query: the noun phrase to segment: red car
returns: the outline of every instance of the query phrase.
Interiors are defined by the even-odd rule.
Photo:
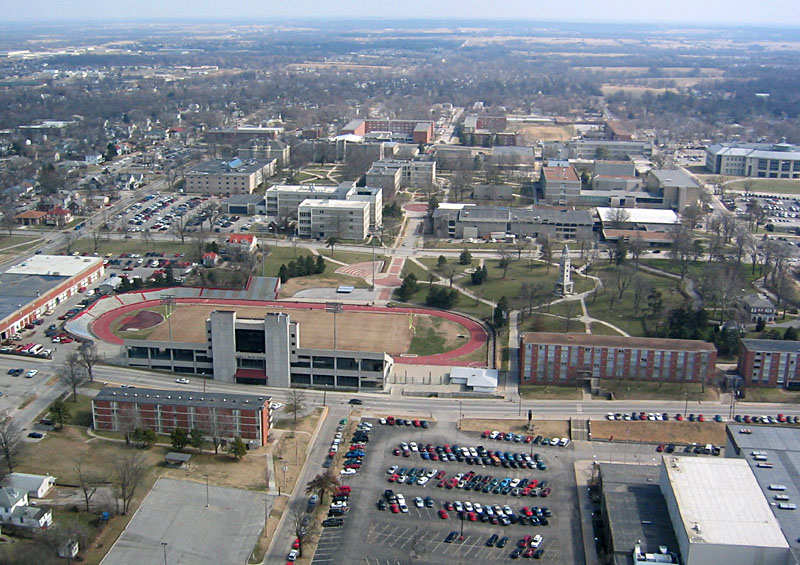
[[[445,509],[453,511],[454,507],[453,503],[448,501],[449,502],[445,502],[444,505]]]
[[[700,422],[704,422],[705,420],[703,414],[699,414],[697,418],[698,421]]]
[[[437,483],[437,487],[441,488],[444,487],[445,487],[446,481],[442,480]]]
[[[406,451],[408,450],[404,451],[403,452],[403,457],[410,457],[410,451]]]
[[[531,443],[534,438],[533,437],[533,436],[528,435],[527,437],[526,435],[523,441],[525,442],[523,443]]]
[[[524,548],[528,546],[531,539],[531,535],[526,535],[521,539],[519,540],[518,545],[519,548]]]
[[[442,519],[448,519],[449,517],[449,515],[446,510],[442,509],[441,508],[438,512],[439,517]]]
[[[393,455],[398,456],[401,454],[401,450],[398,448],[394,448],[392,452]]]
[[[527,487],[532,488],[530,489],[537,487],[539,483],[540,482],[536,479],[531,479],[528,484]]]
[[[683,421],[684,419],[683,415],[679,414],[676,414],[676,418],[674,418],[678,421]]]
[[[293,549],[299,549],[300,545],[300,541],[299,538],[296,538],[293,543],[292,546]]]
[[[523,507],[521,510],[524,515],[528,517],[530,517],[534,514],[533,513],[531,509],[527,507]]]
[[[656,451],[660,453],[664,451],[665,445],[663,444],[659,444],[656,449]]]
[[[469,512],[467,515],[468,520],[472,522],[478,521],[477,520],[477,516],[475,512]]]
[[[548,487],[549,488],[544,488],[540,493],[540,497],[547,497],[551,493],[551,489]]]
[[[523,557],[528,558],[529,558],[533,557],[534,553],[535,553],[536,549],[531,547],[532,548],[528,548],[523,554]]]
[[[390,475],[387,480],[392,483],[396,481],[399,476],[400,475],[394,474]]]
[[[443,479],[446,475],[446,472],[442,470],[443,471],[439,471],[436,475],[435,478],[439,480]]]
[[[351,493],[352,488],[348,485],[345,485],[340,487],[338,491],[337,496],[348,495]]]
[[[400,511],[399,506],[396,504],[391,504],[390,507],[391,512],[394,513],[399,513]]]
[[[485,430],[481,435],[482,438],[488,438],[491,433],[491,431],[489,430]]]

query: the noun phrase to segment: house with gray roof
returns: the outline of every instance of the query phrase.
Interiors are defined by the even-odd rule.
[[[5,524],[12,525],[16,527],[30,529],[45,529],[52,524],[52,511],[48,508],[29,505],[28,497],[28,493],[14,488],[4,487],[0,487],[0,521]]]
[[[756,324],[760,321],[767,323],[773,323],[777,314],[776,307],[769,299],[762,295],[756,294],[748,294],[741,298],[741,307],[745,314],[748,318],[750,323]]]

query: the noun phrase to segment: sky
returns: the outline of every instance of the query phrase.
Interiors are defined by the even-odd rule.
[[[120,0],[99,2],[95,0],[3,0],[0,4],[0,25],[16,22],[90,21],[150,21],[164,19],[248,20],[260,23],[282,18],[302,19],[313,18],[381,18],[471,20],[484,18],[522,20],[674,23],[705,25],[762,25],[791,27],[800,26],[800,2],[793,0],[564,0],[558,2],[551,0],[297,0],[238,0],[231,2],[216,0]]]

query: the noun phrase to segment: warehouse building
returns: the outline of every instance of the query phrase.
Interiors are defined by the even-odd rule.
[[[249,445],[262,446],[267,444],[271,422],[270,396],[139,388],[103,387],[92,400],[93,429],[128,433],[137,428],[149,429],[167,435],[177,428],[185,430],[200,429],[206,438],[216,438],[229,441],[239,437]]]
[[[85,288],[102,278],[104,273],[103,260],[97,257],[50,255],[35,255],[0,274],[0,339],[7,339],[12,335],[17,334],[25,325],[43,317],[48,310],[52,310],[62,301],[76,294],[81,288]]]

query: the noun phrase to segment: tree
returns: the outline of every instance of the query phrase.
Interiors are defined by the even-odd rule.
[[[439,206],[439,202],[438,198],[433,194],[428,201],[428,208],[427,212],[429,216],[432,216],[433,214]]]
[[[68,356],[64,364],[60,369],[55,372],[60,381],[72,389],[72,398],[73,402],[77,402],[77,389],[86,377],[86,371],[81,358],[80,353],[76,352]]]
[[[471,273],[471,283],[476,286],[483,284],[487,277],[486,269],[485,265],[477,268]]]
[[[403,279],[401,286],[396,291],[399,300],[406,302],[418,291],[419,287],[416,276],[412,273],[408,273]]]
[[[241,460],[245,456],[247,452],[247,448],[245,444],[241,438],[237,436],[228,446],[228,453],[233,456],[237,460]]]
[[[304,544],[310,533],[308,523],[308,514],[296,508],[292,510],[291,519],[292,529],[296,538],[299,543],[298,549],[299,553],[299,557],[302,557]]]
[[[298,412],[302,411],[305,401],[305,392],[300,389],[290,389],[288,399],[287,398],[286,410],[293,415],[293,421],[296,426]]]
[[[439,287],[432,285],[429,289],[428,295],[426,297],[426,305],[433,307],[449,310],[453,308],[459,299],[459,294],[456,289]]]
[[[193,231],[188,236],[190,240],[193,252],[193,257],[194,261],[200,263],[203,255],[208,235],[206,232],[198,231]]]
[[[441,270],[442,269],[447,265],[447,260],[445,256],[444,255],[440,255],[437,259],[437,269]]]
[[[172,235],[180,239],[182,244],[184,244],[186,236],[190,233],[189,225],[190,221],[190,217],[188,214],[183,216],[179,216],[173,220],[170,229]]]
[[[614,271],[615,284],[619,294],[618,298],[622,300],[625,292],[632,282],[634,274],[636,273],[635,269],[631,266],[626,264],[618,267]]]
[[[656,318],[663,310],[663,301],[661,292],[653,287],[647,296],[647,315],[652,318]]]
[[[464,248],[461,253],[459,257],[459,265],[470,265],[472,261],[472,257],[471,254],[467,248]]]
[[[681,282],[683,282],[689,269],[692,257],[693,246],[691,234],[684,225],[676,224],[673,228],[669,235],[671,242],[670,253],[670,257],[674,263],[678,266]]]
[[[145,473],[144,458],[140,452],[133,450],[125,450],[118,455],[114,461],[114,465],[115,479],[114,484],[116,491],[118,501],[122,502],[121,514],[127,514],[136,492],[142,481]]]
[[[9,473],[13,472],[19,463],[23,449],[22,434],[20,430],[11,418],[7,418],[0,423],[0,452],[6,469]]]
[[[625,224],[629,222],[631,217],[630,213],[624,208],[612,208],[609,215],[609,221],[613,229],[619,230],[624,229]]]
[[[326,247],[329,247],[331,250],[331,256],[333,256],[335,248],[335,247],[340,241],[341,240],[337,237],[331,236],[333,237],[329,237],[326,241]]]
[[[338,477],[335,476],[332,471],[328,470],[319,474],[306,484],[306,495],[317,494],[321,503],[323,498],[326,493],[335,494],[341,486]]]
[[[75,468],[78,486],[83,494],[86,513],[90,512],[90,503],[91,499],[96,492],[99,486],[107,482],[106,477],[93,470],[84,468],[84,462],[80,459]]]
[[[504,326],[506,321],[506,317],[509,309],[508,301],[506,297],[502,296],[494,309],[493,314],[493,324],[496,328],[500,328]]]
[[[443,277],[448,279],[449,285],[452,288],[455,276],[459,273],[458,268],[453,264],[447,264],[442,268],[441,273]]]
[[[550,268],[553,257],[553,250],[548,237],[543,237],[540,243],[540,252],[542,260],[546,263],[546,271],[549,275]]]
[[[326,268],[326,263],[322,255],[317,255],[315,266],[315,274],[321,274],[325,272]]]
[[[187,431],[182,428],[178,427],[173,429],[170,435],[171,443],[173,448],[177,450],[182,450],[189,442],[189,435]]]
[[[648,290],[648,283],[638,272],[633,276],[632,285],[634,294],[633,296],[634,314],[638,316],[642,300]]]
[[[190,432],[189,443],[190,445],[198,450],[198,452],[202,452],[202,448],[204,443],[204,435],[203,431],[197,428],[193,428]]]
[[[59,430],[63,429],[64,425],[68,423],[71,417],[70,412],[65,402],[60,397],[54,401],[50,407],[50,414],[56,425],[56,429]]]
[[[135,448],[150,448],[155,444],[157,437],[155,431],[149,428],[138,427],[132,431],[131,437]]]
[[[93,342],[87,341],[82,343],[78,351],[79,356],[88,377],[91,382],[93,382],[93,368],[100,360],[100,356],[96,344]]]
[[[287,282],[289,279],[289,275],[287,266],[285,264],[281,264],[279,268],[278,274],[278,278],[279,278],[282,284]]]
[[[517,253],[517,260],[521,260],[521,256],[523,252],[527,250],[530,246],[530,241],[524,238],[520,237],[521,238],[515,238],[513,245]]]
[[[510,266],[511,262],[511,255],[509,249],[505,247],[501,247],[498,251],[499,258],[498,267],[503,270],[502,278],[505,279],[507,271]]]

